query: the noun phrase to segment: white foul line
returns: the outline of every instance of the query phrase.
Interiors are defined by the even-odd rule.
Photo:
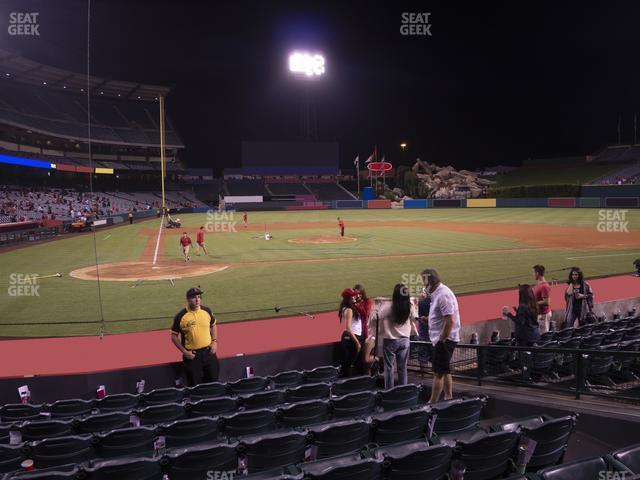
[[[154,253],[153,261],[153,265],[156,265],[158,252],[160,241],[162,230],[163,228],[164,216],[162,216],[159,231],[158,233],[156,245]]]
[[[570,257],[566,257],[566,259],[570,259],[572,260],[576,259],[589,258],[595,258],[612,257],[625,256],[638,255],[638,253],[626,253],[622,254],[612,254],[598,255],[580,256]]]
[[[111,234],[107,235],[106,238],[105,236],[103,240],[105,240],[109,238],[110,238]]]

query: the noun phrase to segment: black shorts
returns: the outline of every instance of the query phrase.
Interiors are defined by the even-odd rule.
[[[444,342],[438,342],[434,347],[432,363],[434,373],[441,375],[451,373],[451,360],[457,343],[446,339]]]

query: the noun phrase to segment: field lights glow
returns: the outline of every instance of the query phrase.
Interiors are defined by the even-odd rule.
[[[289,57],[289,69],[292,73],[304,75],[308,77],[320,76],[325,73],[325,57],[319,54],[313,54],[306,52],[292,52]]]

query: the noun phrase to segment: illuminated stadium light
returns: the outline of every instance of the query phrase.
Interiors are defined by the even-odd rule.
[[[309,77],[321,76],[325,74],[325,59],[323,55],[316,53],[312,54],[307,52],[292,52],[289,57],[289,69],[292,73]]]
[[[7,72],[6,74],[5,72],[5,76],[9,77],[10,75],[11,74]]]
[[[43,85],[47,85],[47,82],[45,81],[43,81]]]
[[[402,142],[400,145],[401,148],[404,152],[405,148],[406,150],[407,144],[406,142]]]

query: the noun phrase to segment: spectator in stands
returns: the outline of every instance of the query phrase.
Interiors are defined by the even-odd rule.
[[[198,288],[191,288],[186,292],[187,306],[175,315],[171,333],[172,343],[183,355],[183,364],[189,385],[193,386],[203,382],[210,382],[217,381],[219,376],[219,364],[217,356],[217,334],[216,319],[209,308],[201,305],[201,296],[203,292]]]
[[[453,388],[451,372],[451,360],[456,346],[460,339],[459,333],[461,327],[458,303],[454,294],[446,285],[442,284],[438,272],[433,269],[425,269],[421,274],[424,283],[431,300],[428,320],[430,340],[434,346],[432,362],[434,376],[430,403],[438,402],[443,391],[445,400],[451,399],[453,395]]]
[[[563,328],[568,328],[584,324],[587,316],[593,309],[593,292],[591,287],[584,279],[584,275],[580,268],[573,266],[570,271],[567,283],[567,288],[564,293],[566,305],[565,310],[565,320]]]
[[[540,337],[539,325],[537,319],[538,313],[538,308],[534,292],[529,284],[519,285],[519,299],[518,306],[514,308],[515,314],[510,312],[508,307],[503,307],[502,314],[512,320],[515,324],[515,338],[519,346],[532,346]]]
[[[394,360],[397,367],[398,385],[407,385],[407,365],[410,346],[410,336],[417,333],[413,322],[417,315],[417,301],[412,301],[407,286],[400,283],[395,286],[391,302],[386,302],[379,305],[372,317],[372,330],[379,332],[378,336],[383,342],[384,373],[385,389],[393,388],[395,383]]]
[[[358,294],[355,301],[355,308],[363,321],[362,326],[362,336],[365,340],[362,349],[362,366],[365,373],[377,374],[379,358],[376,355],[377,338],[376,331],[369,329],[369,324],[373,303],[371,299],[367,296],[365,288],[362,284],[356,284],[353,288]]]
[[[551,319],[552,315],[550,297],[551,288],[545,278],[546,268],[542,265],[538,264],[533,267],[533,274],[536,281],[537,282],[533,289],[538,307],[538,321],[540,332],[541,334],[549,331],[551,327]]]
[[[355,306],[355,300],[359,293],[351,288],[347,288],[341,293],[342,301],[339,307],[339,318],[341,323],[344,323],[345,329],[341,337],[342,355],[342,374],[347,377],[360,370],[360,355],[363,341],[362,332],[362,326],[363,320],[360,316]]]
[[[431,300],[425,288],[424,290],[423,288],[418,305],[418,339],[423,342],[430,342],[428,320]],[[430,361],[432,354],[432,345],[421,345],[418,354],[419,361],[421,366],[425,366]]]

